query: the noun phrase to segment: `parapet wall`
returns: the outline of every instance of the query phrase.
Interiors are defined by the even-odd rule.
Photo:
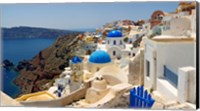
[[[0,91],[0,106],[5,106],[3,107],[8,106],[23,106],[23,105],[13,99],[4,93],[5,92]]]
[[[80,98],[84,98],[87,90],[90,86],[90,82],[86,83],[85,83],[84,87],[83,87],[79,89],[64,97],[59,98],[54,100],[44,101],[25,101],[19,102],[25,106],[30,106],[45,107],[58,107],[65,106],[72,103],[73,102],[82,99]]]

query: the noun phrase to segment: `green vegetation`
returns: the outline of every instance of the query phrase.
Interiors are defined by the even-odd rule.
[[[150,90],[150,94],[151,93],[154,91],[152,87]]]
[[[128,37],[125,37],[124,40],[124,42],[128,42]]]

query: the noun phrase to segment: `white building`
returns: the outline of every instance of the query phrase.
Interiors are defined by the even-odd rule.
[[[118,30],[114,30],[110,32],[109,32],[107,36],[106,41],[107,45],[106,43],[106,48],[112,59],[113,58],[120,58],[122,53],[122,50],[125,49],[125,45],[123,39],[125,37],[123,37],[121,32]]]
[[[189,17],[187,16],[182,16],[178,17],[173,17],[167,21],[164,22],[164,25],[162,29],[162,35],[170,35],[181,36],[186,35],[191,28],[190,29],[191,25],[191,22]]]
[[[189,12],[181,12],[173,14],[167,14],[164,18],[163,16],[162,25],[163,23],[162,30],[162,35],[169,35],[182,36],[186,36],[195,38],[196,36],[196,11],[197,10],[193,9],[190,15]]]
[[[191,36],[195,38],[196,38],[196,10],[194,9],[193,8],[192,13],[190,18],[191,22],[191,28],[192,32],[191,30]]]
[[[97,46],[97,44],[92,42],[91,43],[87,43],[84,47],[84,48],[86,51],[90,50],[92,52],[96,50]]]
[[[132,30],[129,35],[129,40],[128,41],[129,43],[133,43],[137,41],[139,39],[147,34],[147,31],[140,30],[142,31],[136,30]]]
[[[112,30],[114,31],[110,31],[107,36],[106,41],[106,49],[112,59],[120,59],[124,57],[128,57],[132,55],[135,55],[135,52],[131,50],[131,48],[129,44],[125,44],[124,42],[124,38],[121,32],[122,31],[116,30]]]
[[[190,102],[195,103],[197,98],[193,96],[196,95],[196,87],[195,76],[194,59],[195,61],[194,54],[194,39],[192,38],[182,38],[173,36],[157,36],[152,39],[146,38],[144,38],[144,84],[147,88],[156,90],[170,100],[177,100],[183,102],[189,101]],[[193,68],[183,68],[189,66]]]

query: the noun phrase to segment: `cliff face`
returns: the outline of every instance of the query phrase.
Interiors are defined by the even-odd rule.
[[[58,38],[53,45],[39,52],[39,54],[35,56],[32,60],[28,61],[20,61],[16,69],[17,70],[19,71],[19,75],[15,80],[14,82],[21,87],[22,93],[23,94],[28,93],[35,92],[48,89],[52,84],[54,81],[64,69],[64,68],[68,66],[69,61],[74,55],[74,49],[78,47],[79,40],[78,36],[77,38],[78,33],[74,33],[63,37],[58,37]]]

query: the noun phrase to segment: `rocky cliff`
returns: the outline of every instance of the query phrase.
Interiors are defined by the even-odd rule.
[[[32,60],[28,61],[20,61],[17,67],[16,66],[16,70],[18,70],[20,74],[19,75],[15,80],[14,82],[21,87],[22,94],[28,93],[35,92],[48,89],[51,86],[55,79],[56,78],[59,76],[64,69],[64,68],[68,66],[69,60],[74,56],[74,52],[73,54],[75,48],[79,47],[78,42],[79,44],[79,40],[78,33],[74,33],[69,35],[61,37],[58,37],[54,44],[47,48],[39,52],[39,54],[35,56]]]

